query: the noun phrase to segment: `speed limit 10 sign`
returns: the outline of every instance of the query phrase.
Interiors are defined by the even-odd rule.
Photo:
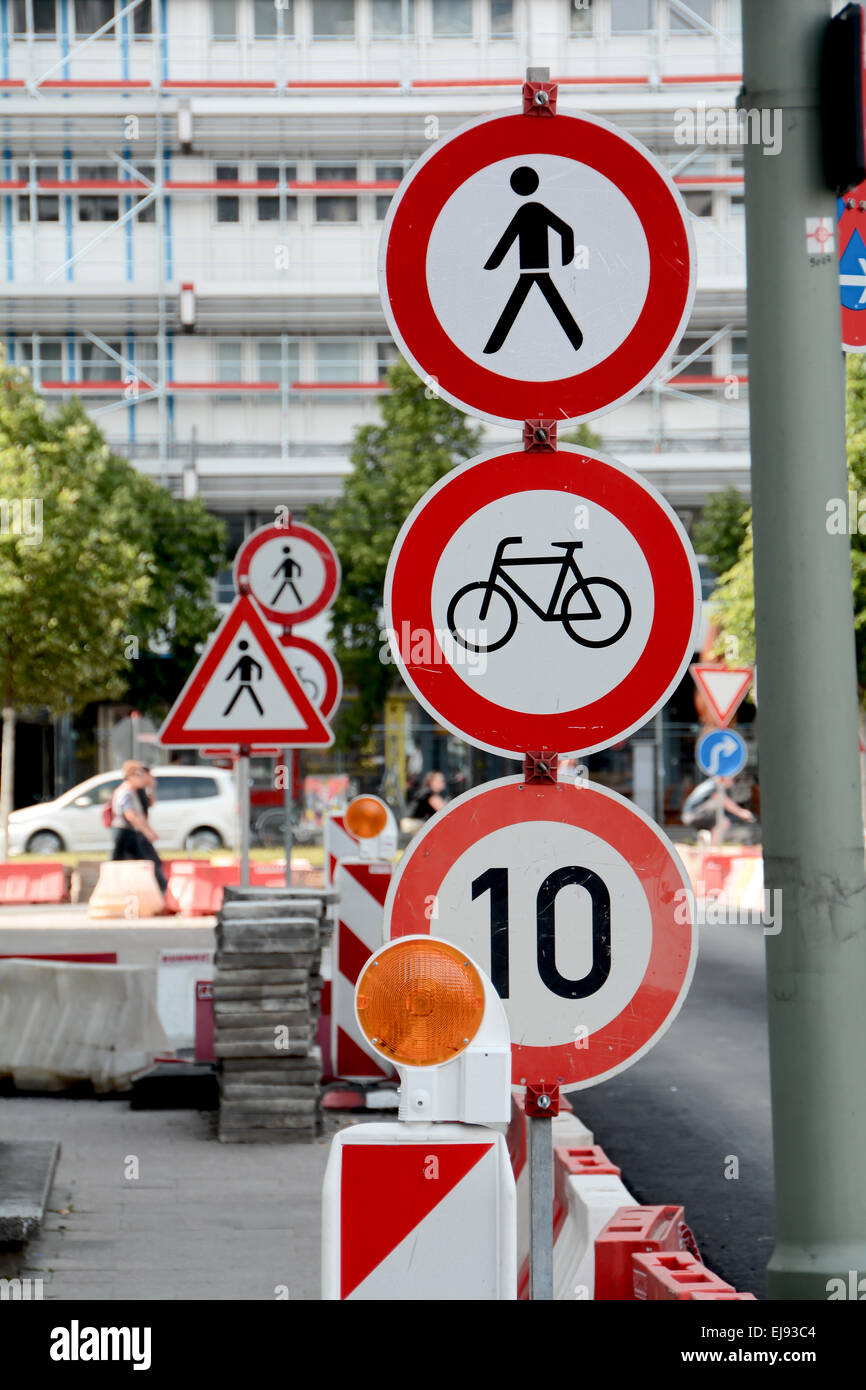
[[[560,1083],[577,1090],[610,1078],[631,1065],[657,1042],[677,1014],[689,987],[697,956],[690,883],[673,847],[650,818],[618,794],[588,783],[530,783],[512,776],[463,794],[432,819],[413,842],[396,871],[385,905],[386,938],[428,932],[453,942],[486,969],[508,1012],[513,1052],[513,1083]]]

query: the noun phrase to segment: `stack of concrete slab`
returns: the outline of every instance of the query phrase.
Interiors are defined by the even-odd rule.
[[[320,967],[322,946],[330,930],[326,912],[335,895],[330,891],[288,888],[228,888],[217,920],[214,982],[214,1049],[221,1066],[219,1136],[222,1142],[294,1142],[312,1139],[318,1130],[322,1054],[314,1042],[322,982]]]

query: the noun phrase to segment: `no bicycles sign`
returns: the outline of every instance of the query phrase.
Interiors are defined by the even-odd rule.
[[[636,473],[591,451],[563,445],[551,453],[499,452],[473,459],[452,471],[427,492],[406,519],[392,551],[385,582],[385,612],[391,649],[402,675],[420,703],[451,732],[487,751],[513,757],[544,748],[562,753],[591,753],[624,739],[663,706],[685,673],[696,642],[700,616],[700,582],[695,558],[683,527],[667,502]]]

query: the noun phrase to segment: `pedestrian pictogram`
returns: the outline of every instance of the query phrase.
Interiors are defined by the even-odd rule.
[[[747,761],[747,749],[744,741],[736,732],[725,729],[706,732],[698,741],[695,752],[696,761],[700,770],[710,776],[735,777],[741,772]]]
[[[328,539],[312,527],[288,517],[285,522],[260,528],[247,537],[237,554],[234,567],[235,586],[241,592],[248,590],[266,617],[289,628],[306,621],[332,604],[339,586],[340,570],[336,554]]]
[[[518,281],[484,349],[487,354],[498,352],[504,343],[530,290],[536,285],[547,301],[553,314],[575,351],[583,344],[583,334],[552,280],[549,267],[549,231],[559,236],[561,243],[561,265],[566,266],[573,262],[575,245],[573,229],[542,204],[534,201],[521,206],[483,268],[492,271],[501,265],[513,242],[517,241],[520,271]],[[538,189],[539,178],[533,167],[521,166],[510,175],[510,186],[519,197],[528,197]]]
[[[722,663],[695,663],[689,669],[698,688],[705,697],[715,720],[720,727],[727,726],[753,682],[754,672],[752,667],[729,667]]]
[[[258,713],[263,716],[264,711],[253,688],[253,680],[261,681],[263,674],[263,667],[248,654],[249,641],[241,639],[236,646],[240,654],[238,660],[225,679],[230,682],[237,676],[237,687],[223,713],[223,717],[228,716],[242,693],[248,693]]]
[[[207,647],[160,730],[159,742],[164,746],[327,746],[333,742],[333,733],[291,667],[250,596],[240,595]]]
[[[385,584],[386,623],[391,650],[406,683],[426,710],[453,733],[491,752],[517,757],[539,748],[582,754],[618,742],[652,716],[676,687],[695,648],[701,609],[698,569],[688,538],[669,504],[637,474],[590,451],[564,447],[533,456],[531,472],[524,451],[504,451],[476,458],[452,470],[426,493],[404,523],[391,554]]]
[[[685,330],[694,296],[694,256],[687,214],[671,177],[649,152],[625,132],[597,118],[561,112],[545,119],[514,113],[478,118],[440,140],[415,164],[392,200],[383,230],[379,264],[380,294],[390,329],[404,356],[430,387],[461,410],[510,426],[545,417],[559,421],[589,419],[631,398],[651,380]]]
[[[672,846],[650,817],[624,798],[598,785],[507,778],[491,782],[458,797],[428,823],[407,849],[395,872],[385,905],[386,932],[392,939],[425,930],[460,947],[489,975],[506,1008],[512,1040],[512,1083],[543,1082],[578,1087],[593,1085],[627,1068],[655,1044],[676,1016],[688,990],[696,959],[697,937],[693,929],[689,879]],[[422,926],[418,904],[426,904]]]

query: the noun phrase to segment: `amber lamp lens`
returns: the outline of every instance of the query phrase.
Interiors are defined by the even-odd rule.
[[[484,1013],[484,988],[477,970],[458,949],[445,942],[414,939],[396,942],[367,966],[359,981],[355,1000],[362,1029],[375,1048],[396,1062],[413,1066],[435,1065],[452,1059],[470,1043],[478,1030]]]
[[[385,829],[388,817],[386,807],[375,798],[362,796],[354,799],[347,808],[345,815],[345,822],[348,829],[359,838],[363,839],[375,837]]]

